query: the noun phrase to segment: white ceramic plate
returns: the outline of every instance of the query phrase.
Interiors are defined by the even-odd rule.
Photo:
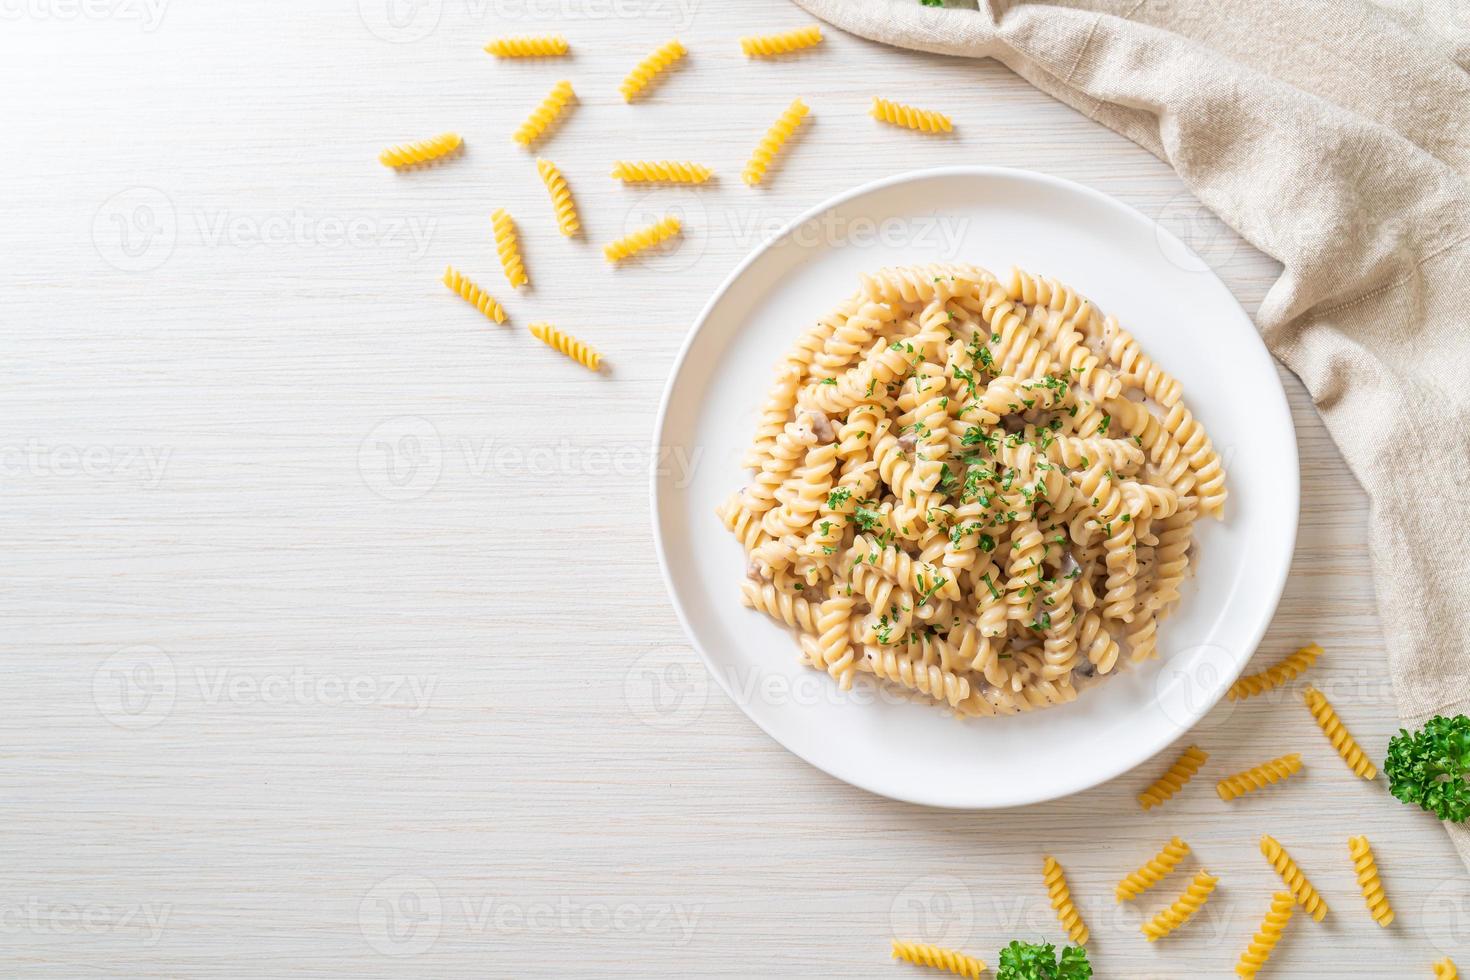
[[[792,752],[839,779],[894,799],[952,808],[996,808],[1043,801],[1090,788],[1147,760],[1183,734],[1217,701],[1250,657],[1275,611],[1293,551],[1298,514],[1299,476],[1294,429],[1275,367],[1246,314],[1206,265],[1172,235],[1129,207],[1081,185],[1032,172],[982,167],[955,167],[903,174],[846,192],[802,216],[747,258],[716,291],[691,331],[664,392],[654,446],[694,463],[689,479],[683,466],[662,467],[652,483],[655,542],[675,609],[715,679],[756,723]],[[1228,467],[1227,521],[1197,524],[1196,571],[1176,612],[1161,626],[1160,658],[1087,689],[1071,704],[1011,717],[957,720],[944,711],[885,692],[866,677],[844,694],[825,675],[798,664],[795,638],[738,599],[746,564],[741,548],[714,515],[718,503],[749,479],[739,465],[775,365],[801,331],[857,288],[859,273],[895,264],[971,261],[1004,275],[1013,264],[1071,284],[1125,324],[1155,359],[1184,382],[1186,402],[1203,422]]]

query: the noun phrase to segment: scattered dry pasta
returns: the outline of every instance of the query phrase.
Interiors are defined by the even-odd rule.
[[[1143,865],[1126,876],[1117,884],[1115,892],[1117,901],[1121,902],[1135,898],[1167,876],[1189,851],[1188,845],[1179,838],[1174,837],[1154,856]]]
[[[1048,890],[1051,906],[1056,912],[1059,921],[1073,943],[1084,946],[1089,939],[1089,931],[1083,922],[1072,898],[1064,872],[1058,863],[1048,855],[1044,860],[1044,880]]]
[[[1456,966],[1450,958],[1448,957],[1432,965],[1435,980],[1458,980],[1458,972]]]
[[[587,344],[562,332],[549,323],[537,322],[529,325],[529,331],[539,340],[592,371],[600,370],[601,355]]]
[[[569,52],[569,45],[565,38],[559,35],[548,36],[528,36],[496,38],[487,43],[484,49],[487,53],[500,58],[529,58],[563,56]]]
[[[1238,976],[1245,978],[1252,978],[1263,968],[1282,936],[1283,932],[1293,913],[1293,897],[1289,893],[1277,892],[1273,896],[1260,928],[1242,954],[1235,969]]]
[[[907,942],[894,939],[892,943],[892,957],[913,964],[946,971],[971,980],[977,980],[986,969],[986,964],[978,959],[958,951],[930,944]]]
[[[506,318],[504,310],[496,300],[477,285],[451,266],[447,266],[442,282],[452,290],[478,309],[483,315],[497,323],[503,323]]]
[[[566,181],[556,166],[548,160],[537,158],[537,170],[551,198],[559,227],[563,235],[569,237],[577,236],[580,230],[580,224],[575,205]]]
[[[548,94],[513,134],[513,139],[520,145],[529,147],[549,133],[552,126],[564,112],[575,96],[570,82],[564,80],[557,83]]]
[[[1381,926],[1386,928],[1395,920],[1395,914],[1384,892],[1373,852],[1366,837],[1356,836],[1348,839],[1349,853],[1354,865],[1355,873],[1367,907],[1374,920]]]
[[[1176,930],[1194,916],[1205,903],[1217,885],[1218,879],[1201,868],[1184,891],[1172,904],[1158,913],[1150,920],[1142,925],[1141,930],[1149,942],[1154,942]]]
[[[812,47],[818,45],[823,39],[820,27],[815,25],[771,35],[741,37],[740,42],[741,48],[744,54],[751,57],[770,57]]]
[[[1208,758],[1208,753],[1191,744],[1161,777],[1138,796],[1138,800],[1144,811],[1160,805],[1169,799],[1183,787],[1198,771],[1200,767]]]
[[[798,97],[787,108],[765,134],[753,152],[742,173],[742,179],[749,185],[754,186],[762,181],[773,159],[791,137],[810,110]]]
[[[948,133],[953,131],[953,124],[949,117],[940,112],[922,109],[894,102],[875,96],[870,113],[877,120],[901,127],[926,133]]]
[[[1155,652],[1158,622],[1170,613],[1186,575],[1195,516],[1194,473],[1147,404],[1134,398],[1093,351],[1107,324],[1088,301],[1061,284],[1016,272],[1007,284],[977,266],[933,266],[883,269],[794,343],[766,397],[747,463],[755,475],[718,510],[744,544],[752,588],[782,599],[753,604],[797,631],[803,661],[849,688],[859,670],[942,704],[961,716],[1009,714],[1072,701],[1081,688]],[[1139,800],[1147,807],[1168,798],[1197,768],[1204,755],[1195,750]]]
[[[498,254],[505,275],[512,288],[530,283],[520,255],[514,220],[502,209],[496,209],[492,214],[492,227]]]
[[[1322,922],[1329,910],[1327,904],[1279,842],[1269,835],[1263,835],[1260,842],[1260,851],[1272,865],[1303,909],[1317,921]]]
[[[1377,775],[1377,769],[1349,732],[1342,724],[1335,710],[1322,693],[1309,685],[1303,692],[1304,701],[1315,720],[1334,748],[1357,776],[1371,782]]]
[[[637,64],[624,79],[619,90],[626,102],[631,102],[658,76],[687,54],[685,47],[675,38],[661,46]]]
[[[1233,701],[1247,698],[1261,694],[1295,678],[1308,668],[1324,650],[1314,643],[1302,648],[1265,670],[1255,674],[1242,676],[1227,690],[1227,698]]]
[[[669,215],[650,226],[633,232],[606,245],[604,251],[606,259],[611,262],[618,262],[655,246],[680,232],[682,225],[676,216]]]
[[[1217,792],[1221,799],[1228,802],[1242,795],[1256,791],[1287,778],[1301,770],[1302,766],[1300,755],[1296,753],[1291,753],[1221,779],[1217,784]]]
[[[379,158],[382,164],[397,169],[405,168],[442,158],[456,151],[462,144],[462,137],[456,133],[445,133],[427,140],[394,146],[382,151]]]
[[[612,172],[613,177],[626,183],[649,183],[654,182],[696,184],[705,183],[712,175],[711,168],[694,163],[674,161],[615,161]]]

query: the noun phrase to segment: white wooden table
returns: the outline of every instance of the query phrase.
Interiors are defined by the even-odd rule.
[[[1204,254],[1249,310],[1265,295],[1276,268],[1202,213],[1166,166],[997,67],[891,50],[831,31],[821,50],[783,62],[747,63],[735,38],[807,22],[781,0],[438,0],[252,4],[26,0],[4,6],[0,77],[6,95],[0,329],[0,974],[34,976],[914,976],[886,959],[892,934],[959,945],[989,961],[1010,937],[1061,939],[1038,874],[1043,852],[1061,859],[1081,900],[1100,977],[1227,976],[1278,883],[1254,844],[1268,830],[1286,843],[1335,908],[1323,926],[1299,917],[1269,968],[1273,977],[1420,976],[1446,951],[1470,959],[1470,882],[1436,822],[1350,776],[1291,697],[1215,710],[1192,737],[1230,769],[1294,746],[1309,754],[1309,775],[1295,785],[1226,807],[1203,778],[1164,811],[1141,815],[1132,798],[1161,762],[1070,800],[1000,814],[937,813],[876,798],[826,778],[767,739],[707,679],[667,604],[650,543],[646,477],[654,405],[686,328],[709,291],[766,233],[834,191],[904,169],[964,161],[1033,168],[1088,183],[1162,220]],[[1376,758],[1396,725],[1365,553],[1366,504],[1298,383],[1286,378],[1302,450],[1304,505],[1295,569],[1261,661],[1314,637],[1330,651],[1313,674]],[[1155,947],[1141,941],[1138,910],[1113,905],[1111,884],[1177,833],[1223,880],[1200,923]],[[581,102],[545,149],[571,180],[590,238],[561,240],[530,159],[507,134],[559,77],[573,80]],[[737,173],[755,138],[796,93],[815,114],[766,189],[745,189]],[[606,177],[612,157],[696,159],[718,168],[718,185],[695,192],[625,190]],[[671,206],[685,214],[689,235],[676,253],[610,271],[596,246]],[[1353,882],[1344,839],[1369,834],[1401,919],[1387,931],[1370,923]],[[952,111],[960,135],[940,142],[873,125],[863,114],[873,93]],[[465,134],[468,151],[444,167],[398,176],[374,162],[380,147],[453,128]],[[519,216],[534,291],[508,297],[496,269],[486,216],[498,205]],[[636,59],[677,33],[692,56],[641,105],[622,105],[615,84]],[[576,48],[568,62],[497,63],[479,50],[491,35],[563,30]],[[543,317],[601,347],[612,371],[598,378],[538,347],[523,326]],[[495,328],[437,281],[451,261],[505,298],[514,328]]]

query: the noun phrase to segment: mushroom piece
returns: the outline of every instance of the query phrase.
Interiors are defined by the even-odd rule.
[[[835,441],[836,435],[830,420],[825,413],[817,410],[807,410],[805,414],[811,429],[820,442],[830,442]]]

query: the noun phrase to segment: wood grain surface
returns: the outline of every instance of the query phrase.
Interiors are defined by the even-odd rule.
[[[1000,66],[899,52],[834,32],[813,52],[757,63],[740,55],[737,37],[808,22],[780,0],[370,0],[237,4],[126,0],[20,0],[0,6],[0,80],[6,95],[0,295],[0,975],[45,977],[911,976],[887,959],[891,936],[954,944],[990,962],[1009,938],[1062,940],[1040,879],[1044,853],[1062,861],[1089,926],[1098,977],[1227,977],[1279,884],[1255,846],[1264,831],[1283,841],[1333,906],[1325,924],[1297,916],[1265,976],[1427,977],[1432,959],[1470,952],[1470,881],[1436,822],[1350,775],[1291,694],[1217,707],[1189,738],[1213,753],[1208,771],[1164,810],[1142,814],[1133,799],[1166,759],[1070,800],[994,814],[936,812],[879,799],[826,778],[767,739],[708,679],[668,606],[651,545],[647,499],[650,431],[659,393],[693,314],[737,261],[784,221],[840,189],[910,168],[960,162],[1025,167],[1085,182],[1155,217],[1198,250],[1252,311],[1278,268],[1206,215],[1162,162],[1029,87]],[[1284,374],[1302,451],[1303,511],[1293,575],[1257,666],[1312,638],[1328,649],[1312,676],[1378,761],[1396,723],[1365,552],[1366,503],[1297,381]],[[1160,944],[1145,943],[1137,925],[1188,880],[1182,871],[1139,903],[1114,905],[1112,884],[1177,833],[1223,882],[1198,921]],[[532,162],[508,133],[558,78],[573,81],[579,102],[541,151],[567,175],[588,234],[563,240]],[[717,168],[718,181],[700,191],[627,189],[607,178],[612,158],[688,158]],[[810,122],[757,191],[740,184],[739,169],[762,130],[798,93],[814,108]],[[1207,779],[1290,749],[1307,756],[1306,777],[1228,806]],[[678,250],[610,269],[598,246],[672,208],[688,227]],[[1399,918],[1389,930],[1373,924],[1354,885],[1346,839],[1368,834]],[[398,175],[375,162],[380,148],[450,130],[465,134],[465,152],[444,166]],[[533,288],[513,296],[496,267],[487,215],[499,205],[518,217]],[[865,118],[878,93],[952,114],[956,135],[930,140]],[[492,35],[563,31],[575,53],[563,61],[497,62],[480,50]],[[677,34],[691,55],[631,107],[616,86],[636,60]],[[601,348],[610,370],[597,377],[540,347],[524,330],[544,318]],[[450,261],[503,300],[512,323],[495,327],[438,282]]]

